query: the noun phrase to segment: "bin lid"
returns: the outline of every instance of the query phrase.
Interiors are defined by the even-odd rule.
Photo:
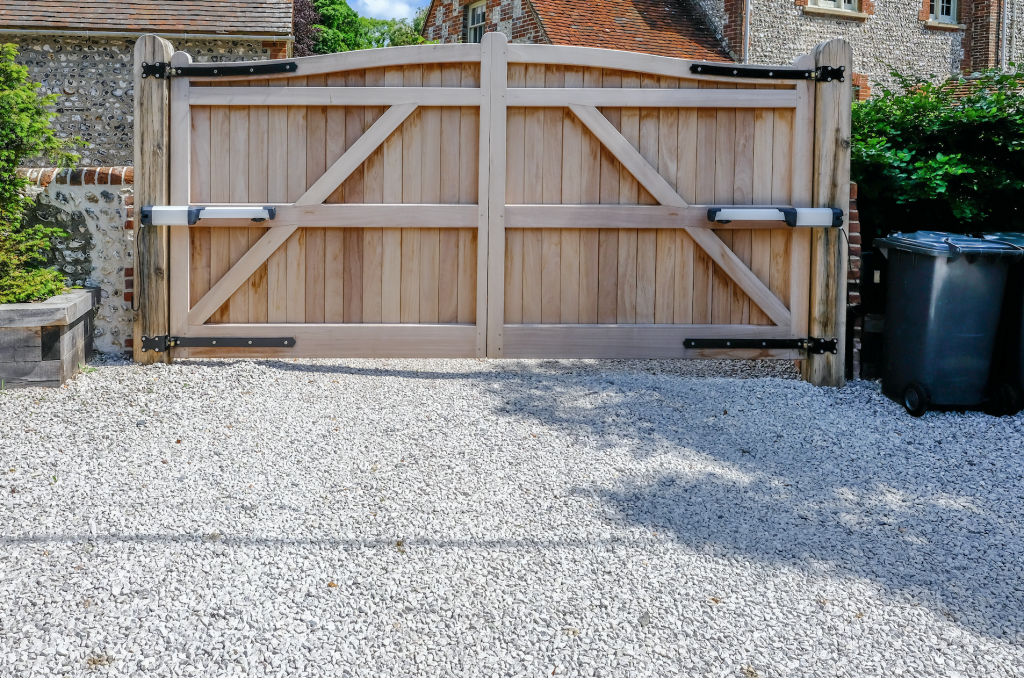
[[[1024,233],[1010,232],[990,232],[983,234],[983,237],[988,240],[997,240],[1009,243],[1020,247],[1024,247]]]
[[[1012,244],[957,234],[929,231],[919,231],[908,233],[895,232],[884,238],[876,238],[872,244],[879,249],[897,249],[936,257],[945,256],[958,256],[964,254],[979,254],[1000,256],[1005,255],[1018,259],[1022,252]]]

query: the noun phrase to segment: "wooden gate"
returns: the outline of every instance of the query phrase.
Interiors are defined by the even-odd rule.
[[[291,60],[296,74],[236,75],[188,74],[189,55],[174,53],[170,65],[187,71],[170,79],[169,205],[270,205],[277,211],[273,221],[200,220],[192,226],[169,226],[169,335],[173,337],[295,337],[294,348],[177,347],[173,357],[809,357],[795,348],[686,349],[685,338],[788,339],[828,330],[841,339],[840,296],[845,290],[840,239],[828,229],[793,228],[771,221],[708,222],[711,206],[843,207],[848,174],[848,83],[830,89],[812,79],[749,77],[703,74],[685,60],[576,47],[507,44],[502,34],[488,34],[482,43],[370,50]],[[819,47],[828,57],[848,58],[849,48],[834,42]],[[814,72],[816,56],[806,55],[787,68]]]

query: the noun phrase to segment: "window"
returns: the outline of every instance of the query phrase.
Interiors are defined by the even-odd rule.
[[[930,20],[942,23],[957,24],[957,0],[930,0]]]
[[[469,6],[466,14],[468,22],[467,41],[471,43],[481,43],[485,31],[486,1],[475,3]]]
[[[835,9],[855,12],[858,11],[858,0],[811,0],[810,5],[827,9]]]

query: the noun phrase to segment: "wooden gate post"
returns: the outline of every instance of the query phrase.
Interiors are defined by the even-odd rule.
[[[852,83],[852,47],[845,40],[835,39],[818,45],[813,52],[816,66],[845,67],[845,81],[817,82],[815,92],[814,166],[812,180],[813,207],[829,207],[842,209],[845,216],[843,230],[848,233],[851,131]],[[814,228],[812,232],[809,335],[813,337],[838,339],[838,354],[809,355],[803,366],[804,378],[814,385],[840,387],[845,383],[845,330],[847,283],[847,239],[836,228]]]
[[[169,78],[142,77],[142,64],[169,63],[174,50],[170,42],[154,35],[143,35],[136,43],[134,51],[134,194],[135,234],[134,257],[135,282],[134,297],[139,308],[135,315],[133,334],[133,357],[135,361],[147,364],[163,361],[170,362],[170,352],[142,351],[142,336],[168,335],[169,317],[168,256],[168,226],[141,227],[141,211],[144,205],[167,205],[169,198]]]

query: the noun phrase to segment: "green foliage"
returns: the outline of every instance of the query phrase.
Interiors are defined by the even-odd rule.
[[[1024,198],[1024,74],[992,70],[972,79],[937,83],[892,72],[899,90],[884,89],[880,96],[853,105],[851,179],[858,184],[858,206],[865,238],[894,231],[935,230],[971,233],[985,230],[1024,231],[1024,213],[1019,208]]]
[[[425,19],[426,8],[421,9],[412,23],[407,19],[378,19],[362,17],[343,0],[315,0],[313,5],[320,18],[320,22],[314,26],[317,30],[316,52],[323,54],[371,48],[423,44],[427,42],[420,36],[419,32]]]
[[[17,168],[24,159],[43,155],[59,166],[67,166],[77,161],[78,157],[67,150],[77,140],[63,141],[54,135],[49,123],[56,114],[48,109],[57,99],[56,95],[43,96],[38,93],[38,83],[29,82],[27,69],[15,63],[17,48],[12,44],[2,44],[0,48],[0,303],[20,302],[47,297],[64,290],[64,278],[58,271],[44,268],[51,245],[51,238],[66,234],[61,229],[38,225],[30,226],[24,223],[24,212],[31,202],[24,192],[27,182],[16,175]]]

